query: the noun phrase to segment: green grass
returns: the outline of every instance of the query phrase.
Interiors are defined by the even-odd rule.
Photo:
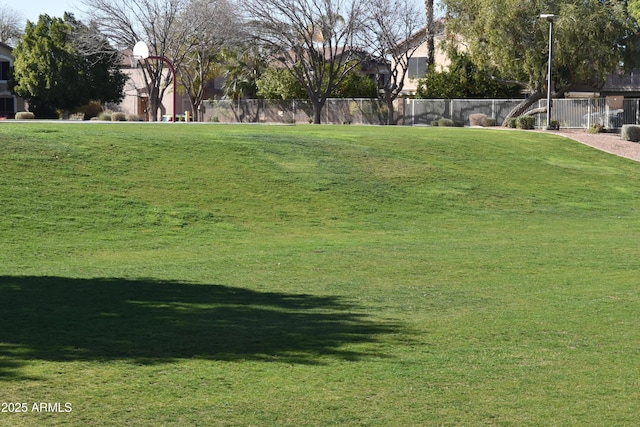
[[[634,425],[640,417],[640,291],[638,287],[640,222],[640,165],[549,134],[475,129],[313,126],[234,126],[151,124],[7,124],[0,125],[0,402],[27,402],[27,414],[0,413],[0,425],[93,425],[348,426],[508,425],[572,426]],[[35,413],[33,402],[72,403],[72,413]]]

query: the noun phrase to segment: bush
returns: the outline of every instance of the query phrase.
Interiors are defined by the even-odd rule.
[[[590,134],[597,134],[603,131],[603,126],[600,124],[596,123],[594,124],[593,124],[587,129],[587,133]]]
[[[491,127],[496,125],[496,119],[488,117],[486,114],[478,113],[469,115],[469,120],[470,126],[474,126]]]
[[[519,116],[517,120],[517,127],[521,129],[534,129],[535,125],[535,117],[531,116]]]
[[[435,127],[439,126],[439,124],[438,120],[434,120],[430,122],[431,126]]]
[[[518,119],[517,117],[512,117],[508,119],[507,123],[507,127],[515,129],[517,127],[517,123]]]
[[[108,111],[103,111],[105,112],[100,113],[98,117],[98,120],[103,121],[111,121],[112,119],[112,113]]]
[[[30,112],[18,112],[17,114],[16,112],[15,119],[18,120],[24,120],[35,119],[35,117],[34,113]]]
[[[78,109],[77,113],[84,113],[84,120],[89,120],[93,118],[98,116],[102,111],[103,113],[103,108],[101,104],[97,101],[90,101],[89,103],[84,105]]]
[[[126,121],[126,114],[122,112],[116,112],[111,115],[111,120],[114,121]]]
[[[488,127],[492,127],[496,126],[496,122],[497,122],[495,118],[489,118],[489,117],[485,119],[485,123],[484,126]]]
[[[469,115],[469,122],[470,126],[485,126],[486,121],[487,117],[485,114],[480,113],[477,113]]]
[[[623,125],[621,132],[621,138],[624,140],[634,142],[640,142],[640,126],[636,125]]]
[[[554,130],[560,130],[560,123],[559,121],[554,119],[555,120],[551,120],[550,124],[549,129]]]
[[[443,127],[451,127],[455,126],[455,124],[453,120],[445,118],[442,118],[438,120],[438,126]]]
[[[144,121],[143,117],[139,115],[135,114],[130,114],[127,119],[127,120],[131,122],[135,122]]]

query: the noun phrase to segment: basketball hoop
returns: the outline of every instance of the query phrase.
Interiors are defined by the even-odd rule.
[[[137,68],[138,63],[145,59],[149,57],[149,51],[148,47],[145,42],[139,41],[134,46],[132,55],[130,56],[130,60],[132,68]]]
[[[146,43],[142,41],[138,41],[135,45],[133,49],[133,58],[137,61],[148,58],[149,56],[149,49]]]

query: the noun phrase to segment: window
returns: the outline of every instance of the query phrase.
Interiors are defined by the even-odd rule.
[[[15,113],[15,109],[14,98],[12,97],[0,97],[0,114],[7,113]]]
[[[5,81],[9,80],[9,77],[10,63],[11,62],[7,61],[0,60],[0,81]]]
[[[408,70],[408,78],[414,79],[423,77],[426,73],[426,57],[414,57],[409,59]]]

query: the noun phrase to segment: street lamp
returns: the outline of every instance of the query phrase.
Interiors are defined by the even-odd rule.
[[[164,62],[168,65],[170,69],[172,74],[173,88],[173,109],[172,120],[175,124],[176,120],[176,95],[177,91],[176,82],[176,74],[175,69],[171,61],[164,57],[158,56],[150,56],[148,47],[144,41],[140,41],[136,43],[133,49],[133,55],[135,58],[160,60]]]
[[[547,87],[547,111],[546,113],[547,125],[546,129],[548,130],[552,129],[551,124],[551,118],[552,100],[551,96],[552,76],[553,43],[553,26],[555,15],[553,14],[541,14],[539,18],[546,19],[549,23],[549,36],[548,59],[548,64]]]

